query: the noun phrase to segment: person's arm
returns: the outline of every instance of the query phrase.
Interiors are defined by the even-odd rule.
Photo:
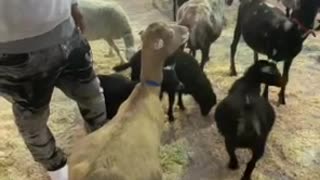
[[[72,3],[71,8],[71,14],[74,20],[75,24],[77,27],[78,28],[79,28],[82,33],[85,31],[85,26],[84,22],[83,17],[78,6],[78,0],[71,0]]]

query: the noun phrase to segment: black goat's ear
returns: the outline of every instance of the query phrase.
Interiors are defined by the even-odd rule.
[[[315,31],[320,31],[320,20],[317,20],[316,26],[315,27]]]

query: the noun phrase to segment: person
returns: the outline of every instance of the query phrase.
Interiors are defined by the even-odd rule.
[[[50,130],[47,125],[47,121],[49,116],[49,105],[54,87],[58,87],[69,97],[76,101],[82,115],[86,123],[86,129],[90,132],[95,130],[102,126],[106,118],[106,112],[103,93],[98,80],[92,66],[91,51],[90,47],[86,39],[81,34],[85,29],[81,14],[78,8],[78,2],[75,0],[0,0],[0,95],[12,103],[12,107],[16,125],[27,147],[30,151],[35,161],[41,163],[52,180],[68,180],[68,169],[66,156],[62,150],[56,146],[55,140]]]

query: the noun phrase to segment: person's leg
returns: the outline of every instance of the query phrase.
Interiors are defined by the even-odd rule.
[[[53,90],[54,82],[56,79],[64,62],[61,54],[61,50],[58,46],[53,48],[42,50],[38,52],[34,52],[29,54],[9,55],[0,56],[0,95],[2,95],[13,104],[13,111],[17,127],[27,147],[36,161],[40,163],[49,171],[54,171],[66,165],[66,157],[62,151],[58,148],[56,146],[55,140],[47,124],[49,113],[49,104]]]
[[[102,126],[107,120],[106,115],[106,110],[104,97],[102,88],[100,87],[100,83],[93,69],[92,64],[92,59],[91,50],[89,44],[82,36],[77,33],[75,33],[69,45],[67,46],[66,51],[71,52],[68,56],[68,65],[61,75],[60,75],[56,85],[59,88],[69,97],[73,99],[77,102],[80,112],[84,119],[86,123],[86,127],[88,132],[94,131]]]
[[[30,151],[36,161],[40,163],[49,171],[54,171],[61,168],[66,165],[67,160],[65,155],[62,150],[56,147],[56,143],[54,138],[50,130],[47,125],[47,121],[49,116],[49,110],[48,106],[43,107],[36,110],[35,109],[31,111],[27,108],[23,106],[18,103],[13,103],[13,111],[15,118],[15,122],[19,130],[20,134],[21,134],[26,145]]]

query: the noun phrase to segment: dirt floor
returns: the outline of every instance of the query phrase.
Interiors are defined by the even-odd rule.
[[[296,58],[292,66],[289,83],[287,89],[287,106],[276,107],[278,89],[272,89],[270,99],[277,113],[277,119],[269,139],[265,155],[259,162],[253,174],[253,179],[258,180],[320,180],[320,98],[319,94],[320,84],[317,80],[320,76],[320,65],[319,38],[310,37],[305,43],[304,50]],[[176,110],[175,115],[177,120],[174,124],[168,125],[163,138],[163,144],[161,157],[166,180],[235,180],[239,179],[245,167],[245,163],[250,159],[250,155],[246,150],[237,152],[240,161],[241,169],[237,171],[229,171],[226,167],[228,158],[224,146],[223,139],[217,131],[213,117],[214,108],[208,117],[202,117],[197,106],[190,96],[185,96],[187,110],[183,112]],[[9,103],[0,98],[0,136],[1,140],[0,147],[0,180],[48,180],[44,170],[33,161],[15,127]],[[229,46],[232,39],[236,9],[236,5],[226,8],[226,16],[228,20],[228,24],[222,35],[212,47],[210,61],[206,66],[205,71],[211,81],[219,100],[223,98],[231,85],[237,77],[229,77]],[[80,117],[74,102],[67,98],[57,89],[54,94],[51,106],[51,114],[49,124],[55,135],[59,145],[69,153],[73,143],[83,135]],[[147,26],[151,22],[160,20],[169,21],[170,17],[167,8],[161,4],[155,4],[160,7],[160,11],[155,9],[150,0],[140,0],[134,1],[118,0],[128,13],[139,45],[138,32]],[[112,73],[111,68],[120,62],[117,57],[104,57],[107,53],[107,44],[103,41],[91,41],[94,57],[96,70],[100,73]],[[236,60],[240,75],[253,61],[253,53],[244,43],[240,43]],[[167,104],[164,99],[164,109]],[[119,47],[123,50],[123,44]],[[279,63],[279,69],[283,65]]]

